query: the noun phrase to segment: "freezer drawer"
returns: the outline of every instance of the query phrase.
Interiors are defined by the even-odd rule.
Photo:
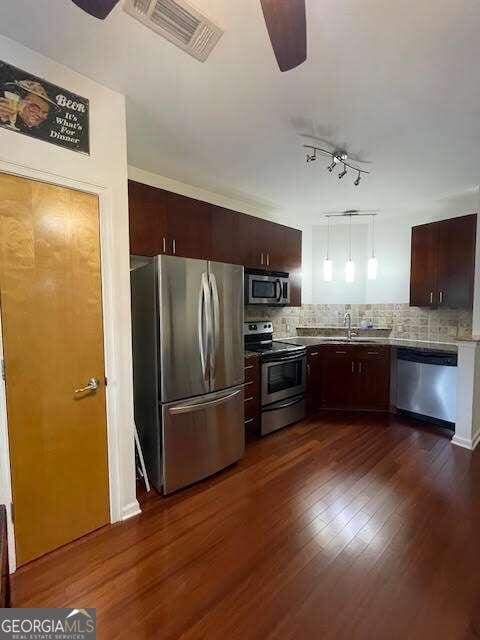
[[[225,391],[162,406],[163,464],[163,492],[167,494],[211,475],[240,459],[243,455],[245,446],[244,425],[244,394],[243,385]]]

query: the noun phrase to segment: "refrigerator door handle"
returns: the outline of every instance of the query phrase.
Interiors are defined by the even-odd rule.
[[[215,275],[211,272],[209,275],[209,279],[212,301],[212,309],[213,313],[212,318],[212,330],[213,346],[211,356],[212,377],[215,378],[216,368],[216,359],[219,347],[220,333],[220,308],[218,290]]]
[[[202,273],[198,299],[198,333],[200,356],[203,376],[205,380],[208,380],[208,354],[210,338],[209,312],[210,304],[206,273]]]
[[[224,403],[228,400],[230,400],[239,395],[242,391],[242,389],[235,391],[229,395],[223,396],[214,400],[207,402],[181,406],[179,407],[169,409],[171,414],[178,414],[187,413],[193,410],[205,409],[207,408],[216,406]]]
[[[207,272],[202,273],[202,280],[203,304],[202,308],[203,312],[202,316],[203,316],[202,324],[204,323],[206,330],[206,353],[204,350],[206,363],[205,366],[205,379],[208,380],[208,377],[212,374],[214,362],[212,355],[213,332],[212,321],[211,298]]]

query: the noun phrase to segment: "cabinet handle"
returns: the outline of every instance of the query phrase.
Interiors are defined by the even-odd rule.
[[[352,361],[351,366],[351,371],[353,375],[354,372],[354,361]]]
[[[176,253],[176,241],[174,238],[172,241],[172,247],[173,255],[177,254]]]
[[[244,368],[246,370],[255,368],[254,367],[254,365],[246,365]]]
[[[249,419],[245,420],[245,422],[243,423],[248,424],[254,421],[254,418]]]
[[[167,238],[163,237],[163,253],[166,253],[166,239]]]
[[[270,264],[270,258],[269,253],[266,254],[266,258],[267,266],[271,265]]]
[[[348,353],[345,351],[335,351],[335,354],[338,355],[345,355]]]
[[[441,305],[443,302],[443,291],[440,291],[439,294],[439,301]]]
[[[433,291],[431,291],[430,294],[430,304],[433,304]]]
[[[379,352],[370,351],[366,353],[368,354],[366,355],[379,355]]]
[[[310,364],[307,364],[307,376],[310,376]]]
[[[362,362],[359,362],[359,374],[362,374]]]
[[[263,266],[264,262],[264,254],[262,251],[261,256],[261,263]]]
[[[253,395],[252,397],[245,398],[244,402],[246,403],[247,402],[254,400],[254,399]]]
[[[318,352],[312,352],[308,355],[312,356],[316,356],[320,353]]]

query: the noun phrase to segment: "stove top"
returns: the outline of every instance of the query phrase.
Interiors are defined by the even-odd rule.
[[[256,352],[264,355],[269,355],[287,353],[298,353],[300,354],[306,351],[305,347],[282,342],[280,341],[267,341],[263,344],[257,343],[258,344],[247,343],[246,348],[250,351]]]

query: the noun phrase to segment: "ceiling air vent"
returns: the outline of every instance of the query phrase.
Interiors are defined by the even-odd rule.
[[[206,60],[224,32],[184,0],[126,0],[124,7],[126,12],[171,42],[202,62]]]

